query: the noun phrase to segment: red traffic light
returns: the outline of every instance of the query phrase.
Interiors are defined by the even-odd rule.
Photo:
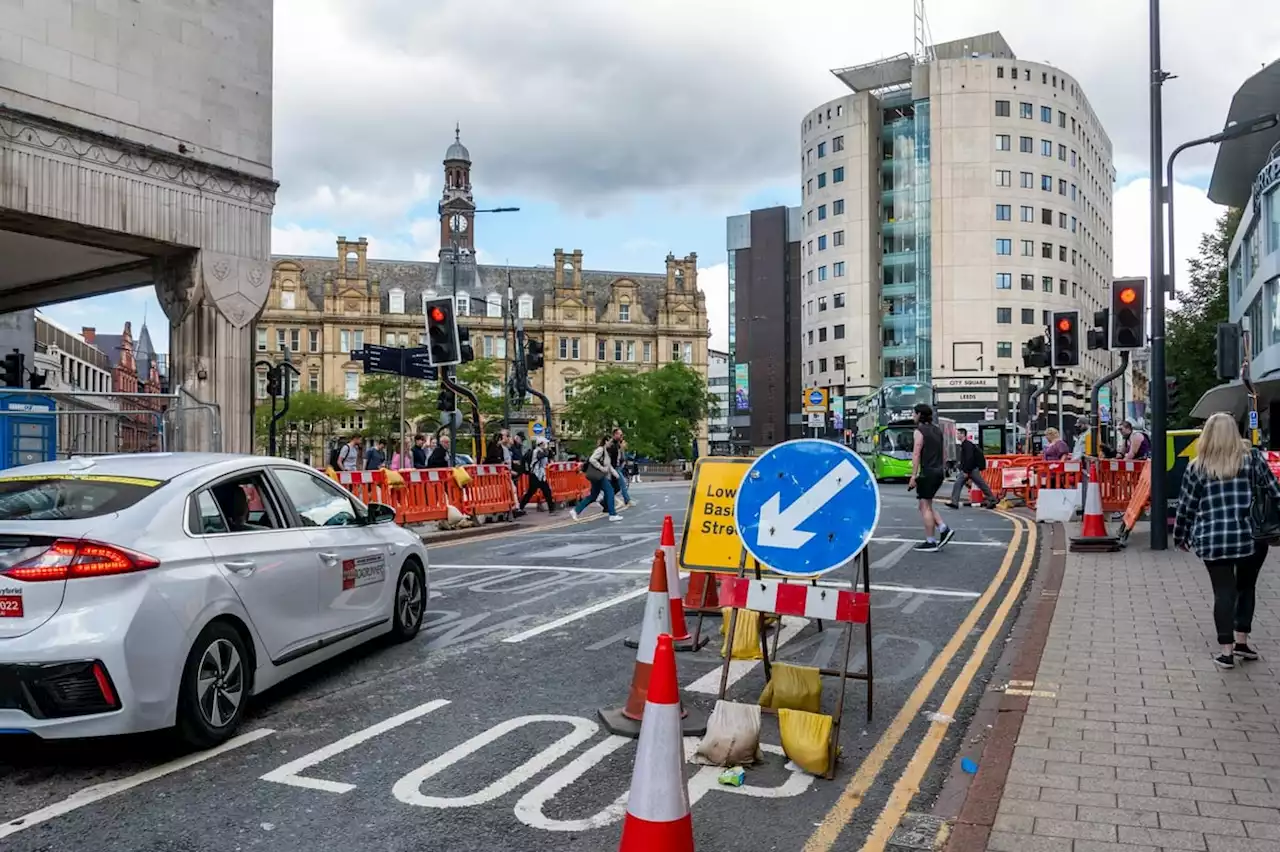
[[[434,306],[430,309],[429,316],[431,321],[439,323],[446,321],[446,314],[444,310],[438,306]]]
[[[1060,332],[1070,332],[1072,329],[1072,323],[1069,317],[1063,317],[1058,320],[1057,327]]]
[[[1120,302],[1126,305],[1134,304],[1138,297],[1137,291],[1131,287],[1127,287],[1120,290],[1119,297]]]

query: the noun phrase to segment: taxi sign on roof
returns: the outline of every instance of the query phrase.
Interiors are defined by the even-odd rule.
[[[734,507],[737,490],[752,462],[750,458],[716,457],[703,457],[696,463],[691,487],[689,508],[686,514],[679,557],[680,566],[685,570],[723,572],[737,572],[742,558],[742,544],[734,522]]]

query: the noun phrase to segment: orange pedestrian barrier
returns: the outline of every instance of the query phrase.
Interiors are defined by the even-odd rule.
[[[384,482],[382,470],[366,471],[338,471],[338,483],[363,502],[367,503],[376,502],[384,502],[383,498]]]
[[[1097,459],[1094,466],[1103,510],[1107,512],[1116,512],[1125,510],[1129,505],[1137,489],[1138,483],[1148,465],[1147,460]]]
[[[462,489],[462,511],[467,514],[482,515],[491,515],[507,513],[513,511],[515,502],[510,469],[507,465],[478,464],[463,467],[471,478],[471,483]]]
[[[397,510],[397,523],[417,524],[447,519],[450,489],[451,484],[456,490],[451,469],[445,468],[428,469],[409,469],[400,472],[405,481],[405,489],[389,489],[393,500],[392,504]]]
[[[1079,460],[1069,460],[1067,461],[1035,461],[1026,467],[1026,480],[1022,493],[1025,504],[1028,508],[1035,508],[1040,489],[1078,489],[1082,481],[1082,466]]]

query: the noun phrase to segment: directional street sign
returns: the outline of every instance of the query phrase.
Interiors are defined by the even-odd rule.
[[[437,369],[429,365],[429,347],[403,348],[370,344],[361,349],[351,351],[351,360],[363,363],[366,373],[386,373],[433,381],[437,379]]]
[[[1258,429],[1258,412],[1252,409],[1249,413],[1249,428],[1253,430]]]
[[[528,425],[529,432],[535,437],[539,437],[545,435],[545,424],[540,420],[531,420]]]
[[[795,576],[821,575],[847,564],[869,543],[878,520],[881,506],[880,494],[871,471],[857,454],[844,445],[824,440],[806,439],[786,442],[775,446],[754,461],[739,487],[735,503],[735,525],[748,554],[777,573]]]
[[[828,407],[828,401],[827,390],[820,388],[807,388],[804,392],[804,409],[806,413],[825,412]]]

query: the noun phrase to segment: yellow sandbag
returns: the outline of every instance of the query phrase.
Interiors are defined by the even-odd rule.
[[[834,720],[830,715],[787,709],[778,710],[779,727],[782,747],[787,757],[808,773],[818,776],[826,775],[830,767],[830,738]]]
[[[821,710],[822,686],[820,669],[812,667],[798,666],[782,663],[774,663],[771,667],[771,676],[758,702],[760,706],[780,710],[786,709],[817,713]]]
[[[387,486],[394,489],[405,487],[405,481],[398,471],[389,468],[384,471],[384,481]]]
[[[335,469],[331,467],[327,467],[325,470],[325,475],[330,478],[336,482],[340,481],[338,473]]]
[[[466,487],[471,484],[472,479],[470,475],[463,466],[459,466],[453,469],[453,476],[455,481],[459,487]]]
[[[740,610],[734,633],[734,643],[732,653],[732,660],[762,660],[759,627],[760,620],[757,613]],[[722,608],[722,628],[721,629],[726,638],[722,644],[721,657],[725,656],[728,650],[728,625],[734,608]]]

